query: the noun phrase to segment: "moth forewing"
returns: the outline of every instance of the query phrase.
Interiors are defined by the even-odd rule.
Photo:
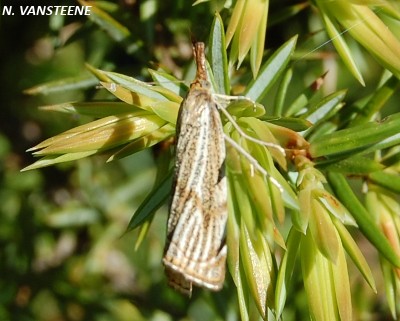
[[[213,290],[218,290],[222,288],[225,276],[225,266],[227,251],[225,243],[224,232],[228,215],[227,208],[227,185],[224,172],[225,150],[225,139],[251,162],[251,168],[256,168],[276,186],[280,187],[279,183],[265,171],[253,157],[228,136],[224,134],[219,109],[223,113],[237,131],[246,139],[267,147],[277,148],[284,156],[285,150],[277,144],[261,141],[244,133],[235,122],[232,116],[224,109],[229,101],[250,100],[245,97],[240,97],[212,94],[210,82],[208,81],[203,43],[196,43],[193,48],[197,66],[196,78],[191,85],[187,96],[181,104],[177,124],[177,140],[174,191],[170,208],[167,230],[167,240],[165,248],[163,261],[170,286],[190,296],[193,284]]]
[[[168,221],[167,232],[167,240],[163,262],[166,268],[166,272],[170,285],[182,292],[190,295],[192,284],[214,290],[218,290],[222,288],[225,276],[225,266],[227,251],[224,238],[224,233],[227,217],[227,189],[224,171],[225,151],[224,134],[217,104],[212,95],[205,68],[204,43],[195,43],[194,50],[197,66],[196,80],[191,85],[188,95],[181,105],[178,119],[174,193],[172,199]]]

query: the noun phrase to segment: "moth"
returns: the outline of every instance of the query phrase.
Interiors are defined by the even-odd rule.
[[[227,208],[227,184],[224,172],[225,150],[224,134],[217,101],[213,97],[206,71],[205,46],[201,41],[193,45],[193,51],[197,66],[196,76],[190,87],[187,97],[183,101],[180,107],[177,125],[177,136],[174,190],[167,225],[167,239],[164,253],[163,262],[169,285],[181,292],[190,296],[194,285],[216,291],[221,289],[224,281],[227,250],[225,242],[225,228],[228,215]]]

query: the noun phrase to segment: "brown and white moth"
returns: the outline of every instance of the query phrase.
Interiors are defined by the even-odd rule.
[[[222,288],[225,276],[225,265],[227,253],[224,234],[228,214],[227,209],[227,185],[224,173],[225,147],[223,128],[216,101],[213,96],[206,72],[206,64],[204,43],[199,42],[194,44],[193,50],[197,66],[196,78],[192,83],[187,96],[181,104],[177,124],[177,137],[174,192],[171,204],[167,227],[167,238],[163,261],[170,286],[190,296],[193,284],[216,291]]]

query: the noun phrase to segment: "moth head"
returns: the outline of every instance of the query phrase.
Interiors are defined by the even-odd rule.
[[[209,90],[211,90],[211,84],[208,80],[202,79],[195,79],[195,81],[193,81],[191,85],[191,89],[195,88],[195,87],[204,89]]]
[[[206,65],[205,50],[205,46],[203,42],[197,42],[193,44],[193,53],[196,63],[197,67],[196,76],[196,81],[198,81],[203,88],[203,84],[199,82],[203,81],[208,82],[208,79],[206,71]]]

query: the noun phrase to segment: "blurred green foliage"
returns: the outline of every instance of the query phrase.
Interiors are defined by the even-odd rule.
[[[155,165],[164,151],[157,146],[115,162],[105,163],[108,157],[96,156],[33,171],[19,172],[35,160],[24,151],[45,139],[71,128],[91,121],[95,117],[47,112],[35,107],[74,101],[105,101],[114,97],[109,93],[96,87],[98,80],[85,68],[85,62],[102,70],[117,72],[147,81],[151,79],[147,67],[162,69],[180,79],[191,81],[193,72],[191,61],[191,36],[207,42],[215,11],[219,11],[226,28],[234,7],[223,1],[212,1],[194,6],[189,0],[167,1],[149,0],[140,1],[95,1],[100,11],[90,17],[32,16],[0,16],[0,82],[2,86],[0,120],[0,320],[239,320],[237,296],[232,279],[227,276],[227,284],[221,292],[212,294],[199,289],[189,301],[167,287],[161,263],[165,231],[166,205],[158,212],[148,233],[138,250],[134,250],[137,233],[125,233],[132,215],[152,188],[156,177]],[[362,51],[348,35],[343,35],[358,65],[348,72],[349,61],[341,54],[344,63],[338,60],[331,44],[325,42],[334,36],[345,10],[335,11],[334,4],[317,6],[321,1],[298,3],[277,0],[270,2],[265,47],[274,51],[295,34],[299,35],[291,69],[284,74],[279,88],[276,84],[263,100],[269,115],[293,116],[310,101],[317,107],[300,117],[318,124],[318,130],[304,132],[307,139],[313,142],[315,156],[327,155],[337,147],[343,152],[340,135],[321,136],[336,124],[327,121],[322,108],[338,97],[338,107],[332,111],[348,108],[340,114],[341,124],[363,125],[379,110],[382,116],[390,115],[398,109],[398,80],[387,76],[380,65]],[[351,281],[355,319],[385,320],[399,308],[395,299],[389,300],[389,310],[381,293],[391,285],[379,281],[377,297],[358,276]],[[284,318],[288,320],[309,319],[299,264],[287,263],[290,268],[293,276],[288,284]],[[242,92],[244,83],[249,83],[259,71],[260,45],[256,46],[257,57],[246,60],[244,49],[237,48],[243,68],[239,77],[231,79],[233,92]],[[363,168],[367,174],[376,163],[367,163],[362,159],[352,159],[344,165],[341,154],[319,164],[323,169],[335,167],[337,172]],[[322,94],[306,88],[329,68],[329,73],[324,84],[327,94],[340,89],[347,89],[346,104],[341,105],[344,95],[339,91],[319,104]],[[368,194],[371,208],[377,203],[370,200],[382,198],[388,204],[399,196],[377,189]],[[378,261],[370,246],[361,244],[372,270],[380,269]],[[387,8],[377,7],[377,11],[388,24],[399,24]],[[390,188],[390,177],[371,176],[370,180]],[[338,177],[329,177],[332,188],[345,186]],[[388,166],[398,163],[395,153],[382,161]],[[380,260],[387,278],[393,277],[383,256]],[[293,233],[287,244],[297,253],[295,246],[298,235]],[[321,13],[329,27],[329,36],[322,32]],[[248,318],[255,321],[260,317],[252,305]],[[339,1],[342,6],[352,5],[352,1]],[[63,5],[78,5],[72,1],[63,1]],[[28,96],[24,93],[29,87],[29,93],[42,95]],[[51,5],[52,1],[41,1],[41,5]],[[357,112],[366,105],[366,114]],[[267,59],[263,42],[261,53]],[[346,52],[343,41],[338,44]],[[2,5],[12,5],[3,0]]]

